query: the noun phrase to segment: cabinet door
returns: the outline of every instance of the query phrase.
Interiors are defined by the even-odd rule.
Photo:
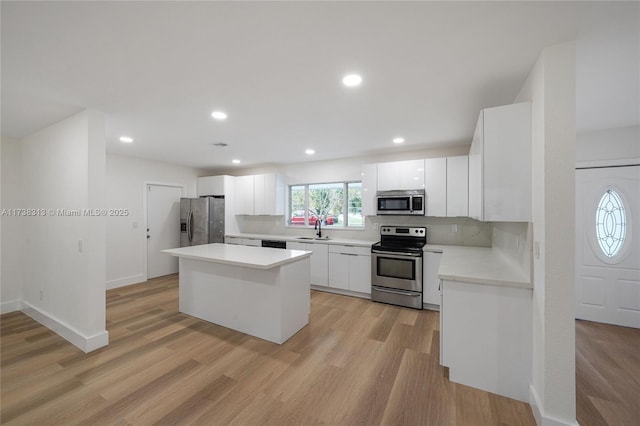
[[[242,244],[248,246],[262,247],[261,246],[262,244],[262,240],[258,239],[242,239]]]
[[[313,244],[307,244],[307,250],[312,251],[310,271],[311,273],[311,284],[322,286],[328,286],[329,276],[328,278],[329,264],[328,245],[315,243]]]
[[[254,215],[254,175],[248,176],[240,176],[236,178],[236,215]]]
[[[328,283],[330,287],[348,290],[349,288],[349,260],[350,256],[346,254],[336,253],[328,253],[329,265],[329,278]]]
[[[483,191],[484,213],[484,221],[502,221],[527,222],[531,220],[531,109],[529,102],[484,109]]]
[[[265,210],[265,204],[267,199],[271,197],[271,195],[265,191],[265,174],[259,175],[254,175],[254,211],[253,215],[263,215],[267,214]]]
[[[302,250],[307,251],[307,244],[303,243],[286,241],[286,248],[289,250]]]
[[[225,196],[224,184],[224,180],[225,176],[208,176],[206,177],[199,177],[197,180],[197,196],[210,196],[208,195]]]
[[[426,203],[426,208],[425,215],[435,217],[445,217],[447,214],[447,160],[445,156],[441,158],[431,158],[425,160],[425,181]]]
[[[389,162],[385,163],[379,163],[377,166],[377,191],[390,190],[395,190],[400,189],[400,167],[399,162]]]
[[[456,157],[447,157],[447,217],[468,217],[468,156],[458,156]]]
[[[362,202],[361,207],[363,216],[371,216],[376,215],[377,211],[375,196],[378,189],[377,186],[377,164],[365,164],[362,169],[362,189],[361,196]]]
[[[482,164],[484,140],[483,135],[483,128],[484,114],[481,110],[474,134],[469,154],[469,174],[468,178],[469,182],[468,186],[469,196],[469,217],[478,220],[484,220],[483,207],[483,164]]]
[[[371,255],[349,255],[349,289],[352,291],[369,294],[371,293]]]
[[[423,303],[426,303],[440,306],[441,298],[439,287],[440,285],[440,281],[438,277],[438,271],[442,254],[437,252],[425,252],[424,257],[423,278],[424,276],[423,287]]]
[[[409,161],[405,161],[399,162],[400,182],[400,187],[395,189],[409,190],[418,189],[425,189],[424,160],[411,160]]]

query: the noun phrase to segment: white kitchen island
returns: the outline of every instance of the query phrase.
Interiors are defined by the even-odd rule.
[[[238,331],[276,343],[282,344],[308,323],[310,310],[310,252],[306,251],[219,244],[203,245],[163,250],[167,254],[179,257],[179,311],[189,315]]]

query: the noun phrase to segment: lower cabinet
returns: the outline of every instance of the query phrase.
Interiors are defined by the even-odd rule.
[[[371,256],[369,247],[364,247],[333,245],[329,245],[329,287],[369,294],[371,293]]]
[[[291,242],[287,241],[287,249],[311,251],[312,255],[310,261],[310,266],[311,284],[321,286],[328,286],[328,244]]]
[[[430,252],[428,251],[424,253],[423,276],[423,303],[439,306],[441,302],[440,289],[440,280],[438,277],[438,271],[442,254],[442,252]]]
[[[441,365],[449,367],[449,381],[473,387],[525,402],[529,401],[529,385],[531,378],[532,314],[532,289],[443,280],[442,284],[441,329]]]

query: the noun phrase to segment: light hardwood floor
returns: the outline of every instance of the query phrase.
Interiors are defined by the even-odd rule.
[[[437,312],[411,310],[328,293],[312,292],[311,323],[282,346],[254,338],[177,312],[177,279],[174,275],[107,292],[107,327],[110,333],[110,346],[86,355],[20,312],[1,316],[1,423],[20,425],[145,425],[149,424],[328,425],[533,425],[534,421],[529,405],[449,382],[438,362],[439,328]],[[637,359],[633,358],[625,368],[637,368]],[[601,403],[592,405],[598,413]]]

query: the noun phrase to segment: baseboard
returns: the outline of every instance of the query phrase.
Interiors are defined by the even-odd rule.
[[[0,305],[0,314],[3,314],[22,310],[22,303],[20,299],[15,299],[17,300],[13,300],[6,302],[2,302]]]
[[[86,336],[67,324],[51,315],[35,307],[22,299],[22,312],[49,329],[53,331],[86,353],[108,345],[108,331],[104,331],[91,336]]]
[[[366,299],[370,299],[370,294],[351,291],[349,290],[338,289],[333,287],[329,287],[314,285],[312,284],[310,289],[314,290],[331,293],[360,298]]]
[[[580,426],[576,420],[569,422],[561,420],[548,416],[544,415],[544,407],[540,400],[538,395],[534,387],[531,385],[529,386],[530,396],[530,405],[537,425],[544,426]]]
[[[137,275],[106,281],[106,290],[109,290],[134,284],[146,281],[146,277],[142,274]]]

